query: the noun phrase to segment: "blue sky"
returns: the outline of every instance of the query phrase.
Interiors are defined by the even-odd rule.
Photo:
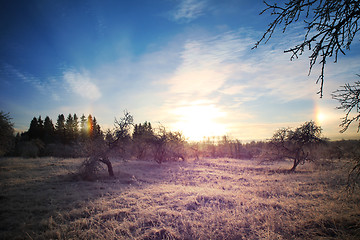
[[[104,129],[113,127],[114,117],[120,118],[126,108],[133,116],[136,123],[150,121],[155,125],[159,122],[171,129],[181,131],[191,140],[201,139],[203,135],[226,135],[246,141],[270,138],[275,130],[282,127],[296,127],[306,121],[315,120],[323,127],[325,136],[335,139],[344,138],[359,138],[354,127],[343,134],[339,133],[339,125],[343,112],[335,109],[338,103],[331,99],[331,93],[344,83],[356,81],[360,65],[359,42],[355,40],[351,50],[334,65],[331,61],[327,64],[324,96],[321,100],[317,94],[320,86],[315,84],[319,70],[318,65],[314,68],[312,74],[308,77],[308,52],[295,61],[290,61],[290,55],[282,52],[299,42],[304,31],[300,22],[284,34],[277,32],[269,42],[256,49],[250,50],[262,35],[272,18],[269,14],[258,16],[264,5],[262,1],[209,0],[109,1],[1,1],[0,9],[0,110],[10,113],[16,128],[23,131],[28,129],[31,119],[35,116],[50,116],[55,123],[58,114],[93,114]]]

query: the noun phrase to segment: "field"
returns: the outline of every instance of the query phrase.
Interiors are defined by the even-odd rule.
[[[97,181],[89,182],[78,179],[75,174],[78,167],[83,159],[40,158],[33,159],[13,158],[2,158],[0,162],[0,213],[0,239],[360,239],[360,194],[358,190],[349,195],[345,189],[349,165],[344,161],[323,162],[315,165],[311,163],[299,166],[297,172],[289,174],[285,170],[291,168],[291,162],[275,162],[269,163],[247,160],[223,159],[202,159],[195,161],[164,163],[160,165],[150,161],[114,161],[115,178],[107,178],[105,169]]]

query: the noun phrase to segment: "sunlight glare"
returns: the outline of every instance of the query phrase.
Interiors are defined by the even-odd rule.
[[[316,122],[321,125],[323,122],[324,124],[324,122],[326,118],[325,114],[319,111],[318,113],[317,111],[316,118]]]
[[[178,121],[174,124],[174,128],[179,130],[183,133],[185,137],[191,141],[199,141],[208,136],[221,136],[226,134],[226,129],[225,125],[216,120],[220,118],[225,116],[225,113],[220,111],[215,105],[201,105],[195,104],[190,106],[180,107],[175,109],[174,112],[178,117]]]

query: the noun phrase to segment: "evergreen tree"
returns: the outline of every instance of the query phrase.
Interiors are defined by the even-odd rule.
[[[35,139],[40,137],[38,135],[39,129],[38,121],[36,117],[34,117],[31,122],[30,125],[29,130],[28,128],[28,133],[29,139]]]
[[[76,114],[74,114],[73,117],[73,127],[74,139],[78,139],[79,135],[79,122],[78,118]]]
[[[96,118],[94,116],[93,121],[93,128],[92,137],[94,138],[98,137],[102,135],[101,129],[97,122]]]
[[[37,130],[37,138],[43,140],[44,136],[44,122],[41,118],[41,116],[39,116],[37,122],[38,125]]]
[[[54,139],[55,129],[52,121],[47,115],[44,121],[44,125],[43,129],[44,131],[44,135],[43,139],[45,143],[48,143],[53,142]]]
[[[80,136],[81,140],[85,140],[87,136],[87,120],[84,114],[83,113],[80,119]]]
[[[58,118],[56,123],[55,130],[56,134],[60,141],[65,142],[65,118],[63,114],[59,114],[61,115],[58,115]]]
[[[66,142],[69,143],[72,141],[73,141],[74,137],[73,124],[73,118],[71,114],[69,114],[66,120],[65,126]]]
[[[144,122],[144,124],[135,124],[133,134],[133,139],[145,138],[149,138],[149,137],[153,136],[154,133],[150,122]]]

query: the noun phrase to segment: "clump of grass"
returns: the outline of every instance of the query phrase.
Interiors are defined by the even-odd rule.
[[[37,239],[311,239],[315,238],[334,239],[358,239],[360,235],[360,225],[359,192],[355,192],[351,195],[346,195],[344,191],[347,184],[347,169],[340,168],[343,162],[334,162],[315,167],[311,164],[300,166],[297,172],[291,174],[281,170],[290,168],[290,162],[267,163],[245,160],[223,159],[206,159],[190,162],[165,163],[161,165],[146,161],[113,161],[115,178],[108,178],[105,168],[97,170],[97,177],[93,182],[79,180],[75,181],[69,176],[78,169],[84,159],[39,158],[35,159],[9,158],[0,160],[0,185],[2,190],[0,200],[2,217],[0,221],[0,239],[28,238]]]

